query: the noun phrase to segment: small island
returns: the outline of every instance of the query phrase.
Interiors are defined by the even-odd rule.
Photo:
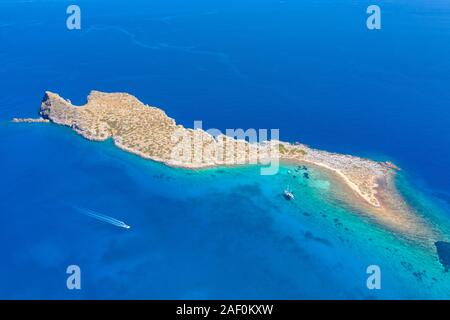
[[[186,128],[178,124],[161,109],[144,104],[132,95],[125,93],[107,93],[91,91],[84,106],[76,106],[54,93],[46,91],[40,109],[41,121],[50,121],[56,124],[67,126],[87,139],[95,141],[104,141],[111,138],[116,146],[126,151],[154,161],[161,162],[169,166],[193,169],[221,166],[233,166],[252,163],[267,164],[267,160],[275,159],[286,163],[311,165],[326,171],[349,190],[349,204],[367,212],[384,225],[416,237],[429,237],[434,233],[428,225],[412,211],[397,192],[394,182],[395,171],[400,170],[391,162],[378,162],[368,159],[314,149],[304,144],[283,142],[276,140],[257,143],[252,143],[224,135],[214,136],[203,130]],[[194,154],[185,151],[195,150]]]

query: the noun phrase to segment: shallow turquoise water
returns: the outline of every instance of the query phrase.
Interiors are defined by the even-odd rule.
[[[287,172],[291,167],[282,167],[277,176],[260,176],[258,167],[222,168],[193,171],[169,168],[120,151],[109,142],[95,143],[83,139],[68,129],[49,124],[15,125],[1,125],[0,146],[7,151],[0,161],[3,172],[0,187],[4,200],[0,205],[4,221],[0,226],[0,249],[3,254],[0,276],[2,298],[284,298],[447,298],[450,276],[439,263],[435,253],[425,250],[378,226],[367,217],[348,208],[333,195],[335,185],[322,173],[310,168],[310,179],[292,178]],[[127,230],[103,223],[76,212],[71,205],[92,209],[124,221],[133,227]],[[80,265],[82,272],[82,290],[76,293],[65,288],[65,267],[71,264]],[[382,290],[371,291],[366,288],[366,267],[372,264],[380,265],[382,272]],[[288,182],[297,196],[296,202],[287,202],[280,195]],[[415,191],[410,200],[415,201],[428,210],[427,203]],[[407,194],[410,187],[405,180],[399,180]],[[436,218],[440,217],[438,208],[433,208]]]

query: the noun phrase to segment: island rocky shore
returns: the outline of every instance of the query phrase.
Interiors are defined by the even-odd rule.
[[[178,124],[161,109],[144,104],[133,96],[125,93],[107,93],[93,91],[88,96],[87,103],[83,106],[75,106],[69,101],[52,92],[46,92],[40,108],[41,121],[50,121],[57,124],[71,127],[77,133],[90,140],[103,141],[112,138],[117,147],[145,158],[164,163],[170,166],[194,169],[209,167],[255,163],[268,163],[267,159],[297,163],[310,164],[331,172],[347,186],[368,210],[372,212],[384,223],[396,229],[401,229],[420,234],[425,237],[429,236],[428,232],[410,211],[395,189],[393,178],[398,168],[390,162],[379,162],[349,155],[340,154],[314,149],[306,145],[298,143],[293,144],[276,140],[259,143],[252,143],[224,135],[214,136],[203,130],[185,128]],[[15,122],[28,122],[18,120]]]
[[[13,118],[11,121],[11,122],[16,123],[47,123],[51,121],[49,119],[39,118]]]

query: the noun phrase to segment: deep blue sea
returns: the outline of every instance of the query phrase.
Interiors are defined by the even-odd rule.
[[[34,1],[6,0],[0,1],[0,298],[124,299],[259,299],[351,299],[450,298],[450,278],[433,251],[410,242],[377,225],[365,216],[335,199],[336,187],[326,174],[311,168],[310,177],[292,186],[299,200],[289,203],[279,196],[289,179],[285,165],[277,176],[260,176],[258,167],[220,168],[196,171],[169,168],[118,150],[111,142],[97,143],[88,141],[65,128],[50,124],[11,124],[11,117],[36,117],[45,91],[53,91],[77,104],[84,104],[90,90],[129,92],[148,104],[159,107],[184,126],[192,127],[194,120],[202,120],[204,128],[280,129],[280,140],[302,142],[321,149],[394,162],[403,169],[397,179],[398,188],[418,213],[439,227],[446,241],[450,239],[450,2],[443,0],[352,1],[236,0],[158,0]],[[127,231],[78,213],[74,206],[95,210],[126,222],[133,227]],[[366,8],[371,4],[379,4],[382,14],[382,30],[366,29]],[[66,6],[75,3],[81,7],[81,30],[66,29]],[[74,264],[81,267],[82,290],[66,289],[66,267]],[[382,290],[367,290],[367,265],[380,265],[382,272]]]

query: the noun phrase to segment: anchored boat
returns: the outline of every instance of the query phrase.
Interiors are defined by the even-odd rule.
[[[295,197],[292,191],[290,191],[289,185],[288,188],[285,189],[283,193],[284,198],[289,201],[294,200],[295,198]]]

